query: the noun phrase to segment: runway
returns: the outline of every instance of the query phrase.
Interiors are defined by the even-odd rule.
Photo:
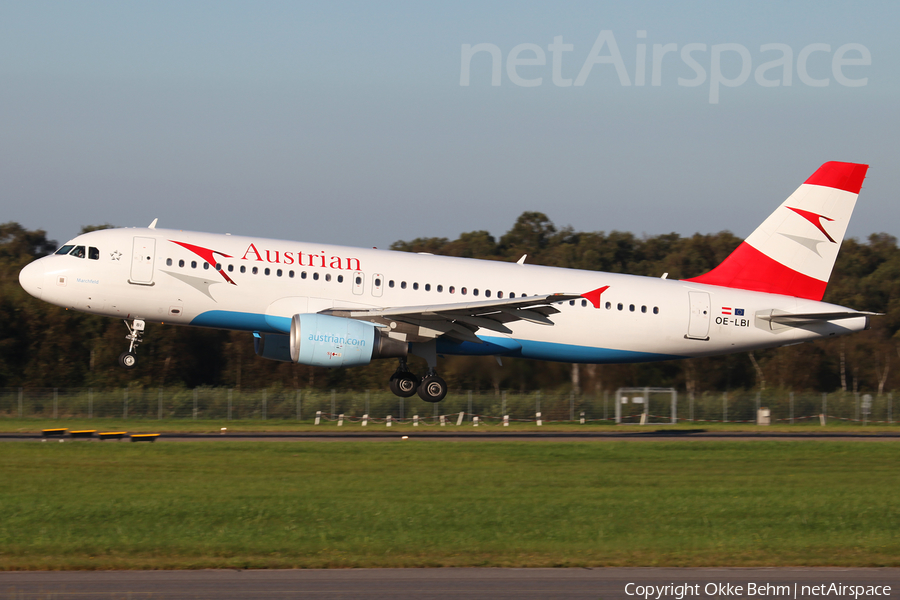
[[[0,575],[0,600],[51,598],[55,600],[122,599],[198,600],[320,598],[382,600],[454,600],[458,599],[525,600],[593,600],[602,599],[643,600],[639,586],[681,585],[682,600],[765,597],[777,600],[813,599],[825,594],[813,594],[810,586],[835,584],[861,586],[891,586],[890,590],[872,588],[882,595],[860,595],[856,600],[885,599],[895,595],[900,584],[900,569],[776,568],[700,568],[484,569],[478,568],[448,569],[426,568],[419,569],[260,570],[5,572]],[[658,600],[678,600],[677,590],[663,588]],[[853,598],[853,594],[832,595],[836,598]],[[751,594],[751,584],[758,593],[762,585],[763,593]]]
[[[156,442],[208,441],[212,442],[227,441],[367,441],[372,442],[403,441],[619,441],[727,440],[740,441],[771,440],[900,441],[900,433],[815,432],[811,433],[781,432],[729,432],[697,430],[669,430],[663,429],[643,432],[482,432],[467,431],[413,432],[406,430],[394,432],[379,431],[361,432],[245,432],[221,434],[213,433],[185,433],[177,432],[161,433]],[[46,439],[39,433],[0,433],[0,441],[41,441]],[[68,437],[54,437],[45,441],[71,441]],[[118,443],[129,440],[125,437],[122,441],[110,440],[102,443]],[[72,440],[80,443],[100,440]]]

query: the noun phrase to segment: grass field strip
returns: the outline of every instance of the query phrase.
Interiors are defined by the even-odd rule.
[[[392,443],[238,442],[162,444],[5,444],[0,471],[0,569],[199,568],[501,566],[900,566],[900,479],[897,475],[898,445],[824,441],[731,443],[717,441],[629,443],[428,442],[398,441]]]

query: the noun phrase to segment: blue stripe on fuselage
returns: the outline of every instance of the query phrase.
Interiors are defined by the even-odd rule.
[[[189,325],[204,327],[235,330],[254,331],[266,333],[289,333],[291,321],[290,317],[280,317],[253,313],[215,310],[202,313],[193,319]]]
[[[457,344],[439,340],[437,349],[439,354],[468,355],[498,355],[559,362],[599,364],[650,362],[685,358],[683,356],[574,345],[486,336],[478,336],[484,343],[465,342]]]
[[[490,355],[498,355],[560,362],[601,364],[649,362],[684,358],[683,356],[574,345],[549,342],[523,340],[494,336],[478,336],[484,343],[465,342],[455,343],[445,340],[437,339],[437,350],[438,354],[479,356]],[[267,316],[262,314],[216,310],[202,313],[192,320],[191,325],[214,328],[284,334],[290,332],[291,319],[287,317]]]

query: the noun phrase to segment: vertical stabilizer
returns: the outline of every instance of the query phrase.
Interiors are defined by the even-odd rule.
[[[793,296],[821,301],[856,201],[869,165],[838,162],[829,162],[824,164],[810,177],[731,254],[718,267],[703,275],[687,280],[692,282]]]

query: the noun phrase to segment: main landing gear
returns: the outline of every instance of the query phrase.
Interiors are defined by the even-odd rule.
[[[120,365],[127,369],[133,368],[136,364],[136,354],[135,356],[136,347],[141,343],[145,325],[145,321],[135,318],[130,326],[126,319],[125,324],[129,331],[129,335],[125,338],[130,341],[129,350],[121,354],[118,360]]]
[[[429,369],[425,376],[420,379],[409,370],[405,359],[401,359],[397,371],[391,376],[389,384],[393,394],[402,397],[409,397],[417,393],[425,401],[434,403],[442,401],[447,393],[447,384],[436,372],[433,367]]]

